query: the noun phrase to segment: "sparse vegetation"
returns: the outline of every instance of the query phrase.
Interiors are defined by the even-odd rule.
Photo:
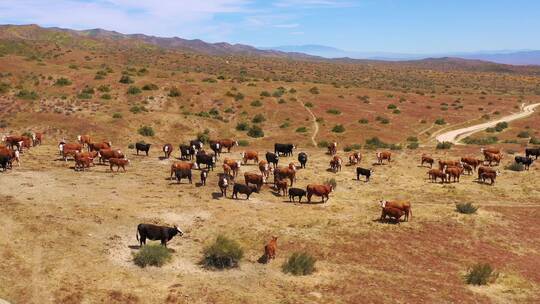
[[[369,122],[369,120],[368,119],[362,118],[361,120],[360,118],[358,122],[361,124],[368,124]]]
[[[493,144],[498,142],[498,138],[495,136],[489,136],[491,137],[479,138],[475,138],[467,137],[463,139],[463,142],[466,144],[482,145],[486,145]]]
[[[308,275],[314,272],[315,268],[316,259],[306,252],[294,252],[282,266],[283,273],[290,273],[297,276],[304,275]]]
[[[121,83],[126,84],[130,84],[134,82],[130,76],[128,75],[122,75],[119,81]]]
[[[448,142],[444,141],[446,142],[441,142],[437,143],[436,148],[437,149],[441,150],[442,149],[451,149],[453,145],[451,142]]]
[[[519,138],[529,138],[530,136],[530,135],[529,131],[522,131],[518,133],[517,136]]]
[[[247,134],[248,136],[256,138],[264,137],[264,132],[260,126],[254,125],[248,130]]]
[[[64,77],[60,77],[62,78],[58,78],[55,83],[56,86],[67,86],[72,84],[72,82],[68,79]]]
[[[181,94],[180,90],[176,87],[171,87],[169,90],[168,96],[171,97],[180,97],[181,95]]]
[[[345,132],[345,128],[342,124],[338,124],[336,125],[332,128],[332,132],[337,133],[341,133]]]
[[[440,118],[436,119],[434,123],[437,125],[445,125],[446,123],[446,122],[443,118]]]
[[[204,249],[203,254],[204,254],[202,263],[205,267],[213,269],[225,269],[238,267],[239,263],[243,257],[244,253],[239,243],[223,235],[219,235],[213,244],[209,246]]]
[[[127,90],[127,94],[132,95],[136,95],[141,93],[142,91],[138,87],[134,86],[130,86]]]
[[[525,166],[523,164],[514,162],[509,165],[505,167],[508,170],[519,172],[523,171],[525,170]]]
[[[241,122],[236,125],[236,130],[241,131],[247,131],[249,128],[249,124],[245,122]]]
[[[166,247],[159,244],[149,244],[141,247],[139,251],[134,255],[133,260],[136,265],[143,268],[147,266],[154,266],[159,267],[163,266],[166,262],[170,261],[172,257],[169,251]]]
[[[251,102],[250,105],[254,107],[259,107],[263,105],[261,101],[259,100],[255,100]]]
[[[244,147],[249,146],[249,141],[245,140],[239,140],[238,143],[239,146]]]
[[[254,116],[252,120],[253,123],[261,123],[265,121],[266,121],[266,119],[263,114],[258,114]]]
[[[366,140],[364,147],[365,149],[376,150],[374,149],[384,148],[388,148],[389,146],[390,145],[382,141],[377,137],[373,137],[371,138]]]
[[[486,285],[496,279],[498,275],[491,266],[490,264],[484,263],[480,263],[475,265],[470,268],[465,276],[465,280],[467,284],[472,285]]]
[[[469,202],[467,203],[457,203],[456,206],[456,211],[463,214],[471,214],[475,213],[478,209],[479,208],[475,206],[471,203]]]
[[[148,126],[143,126],[138,129],[138,133],[143,136],[152,137],[155,135],[155,132],[152,127]]]
[[[142,88],[142,90],[149,91],[154,90],[158,90],[159,88],[158,86],[152,83],[148,84],[145,84]]]
[[[300,127],[296,129],[296,132],[299,133],[305,133],[307,132],[307,128],[305,127]]]
[[[308,91],[312,94],[318,94],[320,93],[318,88],[317,87],[313,87]]]
[[[327,113],[330,114],[337,115],[341,114],[341,111],[337,109],[332,108],[332,109],[327,110]]]
[[[30,91],[26,89],[23,89],[19,91],[16,96],[21,99],[26,100],[35,100],[39,98],[39,95],[34,91]]]

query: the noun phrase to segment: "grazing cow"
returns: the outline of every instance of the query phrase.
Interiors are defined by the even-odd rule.
[[[264,253],[266,263],[268,263],[271,259],[275,259],[276,255],[277,243],[277,238],[276,236],[272,236],[272,239],[265,245],[264,249],[265,255]]]
[[[304,152],[300,152],[298,155],[298,160],[300,164],[301,168],[305,169],[306,168],[306,164],[308,160],[308,155]]]
[[[223,162],[225,163],[223,164],[228,166],[233,173],[234,174],[230,176],[237,177],[241,166],[241,161],[236,161],[231,159],[225,158]],[[224,170],[224,172],[226,168],[224,165]],[[230,173],[228,174],[230,175]]]
[[[173,227],[159,226],[151,224],[139,224],[137,227],[137,232],[136,237],[138,242],[139,240],[141,246],[146,244],[146,239],[155,240],[160,240],[162,245],[166,247],[168,241],[170,241],[173,237],[177,235],[182,236],[183,232],[176,226]]]
[[[233,146],[238,146],[238,141],[237,141],[230,139],[222,139],[217,141],[222,147],[227,148],[228,153],[229,153],[231,152],[231,148],[235,147]]]
[[[439,167],[439,169],[442,170],[446,167],[456,167],[461,165],[461,163],[460,161],[444,160],[440,160],[438,161]]]
[[[296,168],[294,167],[279,167],[274,169],[274,184],[275,184],[277,180],[286,179],[288,178],[290,181],[290,186],[293,186],[293,183],[296,178]]]
[[[33,144],[34,146],[41,145],[44,137],[43,134],[43,133],[36,132],[38,133],[33,133],[32,136]]]
[[[332,155],[332,156],[336,154],[337,152],[337,144],[338,146],[337,142],[332,142],[334,143],[329,144],[327,148],[328,148],[328,154]]]
[[[0,155],[0,166],[3,170],[3,172],[7,171],[8,167],[10,167],[11,159],[12,158],[6,155]]]
[[[472,174],[474,170],[472,166],[466,163],[464,163],[462,164],[464,172],[468,173],[466,174],[468,175],[472,175]]]
[[[167,159],[170,158],[171,155],[173,151],[173,147],[172,144],[168,143],[163,146],[164,157]]]
[[[293,154],[293,150],[296,149],[296,146],[292,144],[284,144],[276,143],[274,146],[274,153],[279,156],[281,154],[285,156],[292,156]]]
[[[191,140],[189,144],[191,146],[198,151],[203,149],[204,143],[201,141],[197,139],[195,140]]]
[[[23,135],[22,137],[21,135],[22,141],[23,142],[19,142],[19,148],[22,154],[23,150],[22,148],[28,149],[33,146],[32,145],[33,142],[31,138]]]
[[[273,167],[269,166],[268,162],[264,160],[261,160],[259,163],[259,169],[262,175],[267,179],[270,177],[270,173],[273,171]]]
[[[387,160],[389,163],[391,160],[391,152],[387,151],[382,151],[384,152],[380,152],[376,153],[377,161],[377,163],[381,165],[383,164],[383,160]]]
[[[186,160],[192,160],[196,152],[195,150],[195,146],[185,145],[184,146],[183,144],[179,146],[179,148],[181,155],[181,159]]]
[[[391,219],[395,219],[393,220],[398,224],[400,223],[400,219],[405,213],[404,211],[398,208],[392,207],[384,207],[383,209],[382,207],[382,212],[381,214],[380,221],[384,221],[387,216]]]
[[[78,142],[84,146],[82,147],[88,146],[92,141],[91,136],[89,135],[78,135],[77,138]]]
[[[218,182],[218,186],[220,189],[222,196],[222,197],[226,197],[226,194],[229,183],[229,180],[227,175],[220,175]]]
[[[333,186],[328,184],[324,185],[318,184],[309,184],[306,189],[307,195],[308,203],[311,203],[311,197],[314,195],[321,197],[322,197],[322,203],[325,203],[325,197],[327,202],[329,199],[329,195],[333,190]]]
[[[174,173],[175,175],[175,180],[176,178],[178,185],[181,181],[181,179],[186,178],[187,178],[190,184],[192,184],[192,173],[191,169],[176,169]]]
[[[230,177],[231,177],[235,178],[234,173],[231,173],[232,171],[231,167],[229,165],[225,164],[222,165],[224,174]]]
[[[422,154],[421,159],[421,166],[424,166],[424,163],[426,163],[430,165],[430,170],[433,166],[434,160],[431,156],[424,154]]]
[[[358,164],[361,160],[361,154],[358,152],[352,153],[354,154],[349,155],[349,165],[354,165]]]
[[[446,167],[446,172],[448,176],[448,182],[450,182],[450,178],[454,179],[453,180],[453,182],[459,182],[461,174],[462,174],[464,170],[463,167],[459,166],[453,166],[449,167]]]
[[[478,180],[482,179],[481,178],[481,174],[485,172],[491,172],[495,173],[498,172],[493,169],[488,167],[482,166],[481,165],[478,169]]]
[[[116,158],[121,159],[125,158],[124,154],[120,151],[122,150],[112,149],[101,149],[103,150],[99,150],[98,154],[99,160],[100,163],[104,163],[103,162],[112,158]]]
[[[122,168],[125,173],[126,171],[125,166],[130,164],[130,160],[123,158],[109,158],[110,170],[113,171],[113,166],[116,166],[117,168],[116,172],[119,172],[119,169]]]
[[[277,167],[279,160],[279,155],[271,152],[267,152],[265,156],[267,162],[273,164],[274,167]]]
[[[170,176],[171,181],[173,177],[174,176],[176,171],[179,170],[190,170],[194,168],[198,168],[196,164],[195,163],[185,162],[176,162],[171,165]]]
[[[480,166],[482,164],[482,160],[471,157],[462,157],[461,160],[462,163],[470,165],[475,171],[479,165]]]
[[[206,169],[209,169],[213,171],[215,166],[216,160],[216,159],[215,155],[199,154],[197,154],[196,157],[196,163],[199,168],[203,168],[201,166],[201,164],[205,164],[206,165]]]
[[[245,180],[245,184],[249,186],[249,184],[253,184],[257,186],[257,190],[260,191],[261,188],[266,181],[266,178],[262,175],[257,174],[253,173],[245,172],[247,173],[244,173]]]
[[[75,163],[74,170],[76,171],[80,170],[84,171],[86,167],[87,168],[90,168],[91,165],[93,165],[93,158],[86,156],[81,156],[77,157],[76,155],[75,159]]]
[[[279,194],[284,193],[281,195],[285,196],[287,192],[288,184],[286,180],[279,180],[275,181],[275,187]]]
[[[63,141],[61,142],[60,142],[58,146],[60,156],[61,155],[63,155],[63,151],[64,149],[69,150],[73,150],[82,151],[83,147],[81,144],[71,143],[66,143]]]
[[[90,152],[82,152],[75,154],[75,159],[87,157],[94,159],[94,158],[98,157],[98,153],[97,151],[94,151]]]
[[[142,151],[146,153],[146,156],[148,156],[151,145],[151,144],[142,143],[138,142],[135,146],[136,150],[136,154],[139,155],[139,151]]]
[[[248,159],[249,160],[253,160],[255,164],[259,162],[258,152],[254,151],[246,151],[242,153],[242,156],[244,164],[247,164]]]
[[[366,182],[369,182],[370,177],[373,172],[373,169],[367,169],[359,167],[356,168],[357,180],[360,180],[360,177],[361,175],[366,177]]]
[[[68,157],[71,156],[75,161],[75,158],[76,154],[81,152],[80,150],[76,150],[64,149],[62,152],[62,157],[65,162],[67,162]]]
[[[500,149],[491,147],[485,148],[484,149],[482,146],[481,151],[483,154],[489,153],[494,154],[501,154],[501,150]]]
[[[342,165],[342,159],[338,156],[336,154],[330,162],[330,166],[331,170],[335,173],[338,171],[341,171]]]
[[[383,200],[379,202],[380,205],[383,209],[387,207],[391,208],[395,208],[399,209],[403,211],[405,216],[405,221],[409,221],[409,215],[412,219],[412,212],[411,203],[406,201],[389,201]]]
[[[246,196],[246,200],[250,200],[249,199],[250,196],[253,192],[258,193],[257,187],[255,186],[248,186],[243,184],[235,183],[233,187],[233,191],[232,198],[238,199],[238,193],[247,195]]]
[[[12,168],[12,162],[15,160],[20,168],[21,164],[20,157],[20,152],[17,150],[12,150],[4,147],[0,149],[0,156],[2,156],[8,158],[8,164],[9,168]]]
[[[295,202],[294,198],[297,197],[299,198],[299,203],[300,203],[303,196],[306,196],[306,190],[298,188],[289,188],[288,192],[290,201]]]
[[[497,172],[482,172],[480,175],[480,181],[481,179],[484,184],[488,179],[490,180],[490,184],[493,185],[497,176],[499,175],[499,174],[498,170]]]
[[[209,173],[208,170],[204,169],[205,170],[201,170],[200,175],[201,185],[204,186],[206,185],[206,181]]]
[[[210,147],[212,151],[213,151],[216,156],[216,159],[218,159],[222,151],[222,147],[220,143],[216,141],[211,141],[210,143]]]
[[[87,147],[88,147],[88,151],[98,151],[102,149],[110,149],[112,145],[111,142],[106,142],[104,141],[100,143],[89,143]]]
[[[6,145],[11,149],[13,149],[13,146],[19,146],[22,144],[23,140],[23,136],[3,136],[2,138],[2,142],[6,142]]]
[[[446,170],[446,166],[443,170],[439,169],[431,169],[426,173],[429,175],[429,179],[433,182],[437,182],[437,178],[441,178],[441,183],[447,182],[445,181],[449,180],[449,177],[445,170]]]
[[[527,148],[526,147],[525,152],[526,157],[535,156],[535,160],[537,160],[540,155],[540,148]]]
[[[521,164],[523,164],[528,171],[531,164],[535,161],[530,157],[516,156],[515,158],[515,162]]]
[[[488,162],[489,166],[492,166],[492,162],[493,164],[494,162],[497,167],[499,165],[502,158],[502,154],[496,154],[488,152],[485,152],[484,154],[485,158],[484,162]]]

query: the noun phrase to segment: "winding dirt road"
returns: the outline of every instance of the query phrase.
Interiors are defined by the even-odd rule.
[[[311,137],[312,144],[316,147],[317,145],[317,143],[315,139],[319,131],[319,125],[316,119],[316,117],[309,107],[306,107],[302,101],[298,100],[298,101],[303,108],[309,113],[312,118],[312,119],[314,126],[314,131]]]
[[[528,105],[522,104],[520,112],[503,117],[499,119],[484,123],[471,126],[450,131],[440,134],[435,137],[438,142],[450,142],[454,144],[459,144],[460,140],[475,133],[482,131],[490,127],[494,127],[497,123],[502,122],[509,122],[520,119],[524,118],[534,113],[534,109],[538,106],[540,106],[540,103]]]

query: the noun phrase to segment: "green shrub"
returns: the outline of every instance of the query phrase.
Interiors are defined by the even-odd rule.
[[[312,108],[314,106],[313,103],[309,102],[305,103],[304,106],[308,108]]]
[[[219,269],[224,269],[237,267],[244,254],[243,250],[236,240],[232,240],[222,235],[219,235],[213,244],[205,248],[203,252],[204,256],[202,262],[205,267]]]
[[[282,266],[282,271],[285,273],[290,273],[297,276],[304,275],[308,275],[314,272],[316,259],[309,254],[305,252],[294,252],[289,258]]]
[[[158,90],[159,88],[158,86],[152,83],[148,84],[145,84],[142,88],[142,90],[149,91],[154,90]]]
[[[67,86],[72,84],[72,83],[69,79],[62,77],[58,79],[57,79],[55,83],[56,86]]]
[[[475,138],[467,137],[462,140],[465,144],[485,145],[493,144],[498,142],[498,138],[495,136],[489,136],[491,137],[481,138]]]
[[[235,101],[239,101],[244,99],[245,96],[241,93],[239,92],[235,95],[234,96]]]
[[[345,132],[345,128],[342,124],[338,124],[334,126],[331,131],[335,133],[341,133]]]
[[[335,178],[329,178],[331,179],[326,179],[323,184],[328,185],[332,185],[333,189],[335,190],[337,187],[337,182]]]
[[[446,123],[446,122],[443,118],[440,118],[436,119],[434,123],[438,125],[445,125]]]
[[[394,109],[392,113],[395,114],[399,114],[402,112],[398,109],[395,109],[395,111]]]
[[[290,123],[288,122],[283,123],[281,126],[280,124],[280,128],[282,128],[282,129],[290,127]]]
[[[454,145],[450,142],[448,142],[444,141],[446,142],[441,142],[437,143],[436,149],[452,149],[450,148]]]
[[[151,137],[155,135],[155,133],[152,127],[148,126],[142,126],[142,127],[138,129],[138,133],[143,136],[149,136]]]
[[[107,93],[110,92],[111,89],[109,85],[101,85],[96,89],[99,91],[103,93]]]
[[[140,94],[142,91],[138,87],[134,86],[130,86],[127,90],[127,94],[134,95]]]
[[[129,144],[128,145],[128,149],[134,149],[135,148],[135,144],[131,143]]]
[[[413,150],[418,148],[419,147],[419,143],[417,142],[410,142],[407,146],[407,148]]]
[[[101,99],[108,100],[112,99],[112,96],[109,94],[102,94],[100,97]]]
[[[469,202],[467,203],[457,203],[456,206],[456,211],[463,214],[472,214],[476,212],[478,208],[471,203]]]
[[[115,119],[120,119],[122,118],[122,114],[117,112],[115,113],[113,113],[112,117]]]
[[[134,113],[132,114],[137,114],[142,112],[144,112],[142,111],[147,112],[147,109],[143,106],[135,105],[130,108],[130,112]]]
[[[402,146],[399,144],[390,144],[389,148],[392,150],[402,150]]]
[[[249,141],[245,140],[238,140],[238,145],[244,147],[249,146]]]
[[[318,94],[320,93],[318,88],[317,87],[313,87],[309,89],[309,92],[313,94]]]
[[[262,106],[262,102],[259,100],[255,100],[251,102],[250,105],[254,107],[258,107]]]
[[[122,75],[119,81],[121,83],[126,84],[130,84],[134,82],[129,75]]]
[[[28,100],[35,100],[39,98],[39,95],[34,91],[30,91],[26,89],[23,89],[19,91],[16,96],[21,99]]]
[[[350,152],[355,150],[359,150],[361,149],[361,145],[359,144],[355,144],[351,145],[348,145],[344,147],[344,152]]]
[[[394,104],[389,104],[387,107],[387,109],[397,109],[397,106]]]
[[[217,83],[217,80],[213,78],[205,78],[201,80],[203,81],[201,82],[213,83]]]
[[[367,119],[363,118],[357,121],[361,124],[368,124],[369,122],[369,120]]]
[[[262,91],[260,94],[261,97],[269,97],[272,95],[267,91]]]
[[[377,137],[373,137],[369,139],[366,139],[364,147],[366,149],[370,149],[372,150],[380,148],[388,148],[389,146],[390,145],[382,141]]]
[[[253,123],[261,123],[267,120],[266,119],[263,114],[257,114],[257,116],[256,114],[252,120]]]
[[[525,166],[523,164],[514,162],[504,168],[506,168],[508,170],[519,172],[523,171],[525,170]]]
[[[171,87],[169,90],[168,96],[171,97],[177,97],[181,96],[181,94],[180,90],[176,87]]]
[[[300,127],[296,129],[296,132],[299,133],[305,133],[307,132],[307,128],[305,127]]]
[[[388,118],[383,117],[379,116],[377,116],[376,119],[378,121],[382,124],[389,124],[389,122],[390,122]]]
[[[418,138],[414,136],[409,136],[407,139],[408,142],[418,142]]]
[[[324,140],[320,141],[317,144],[318,147],[321,148],[327,148],[329,144],[328,141]]]
[[[535,145],[540,145],[540,139],[533,137],[531,137],[529,143]]]
[[[518,133],[517,137],[522,138],[528,138],[530,137],[530,133],[527,131],[522,131]]]
[[[480,263],[475,265],[470,268],[465,276],[465,280],[467,284],[474,285],[486,285],[496,279],[498,275],[490,265],[486,263],[484,264]]]
[[[341,111],[337,109],[332,109],[334,108],[327,110],[326,112],[329,114],[337,115],[341,114]]]
[[[248,130],[247,135],[255,138],[264,137],[264,132],[261,127],[257,126],[258,125],[254,125]]]
[[[135,254],[133,260],[135,264],[141,267],[152,266],[161,267],[167,262],[171,260],[171,256],[170,252],[166,247],[159,244],[148,244],[150,245],[145,245],[141,247],[139,251]]]
[[[6,83],[0,83],[0,94],[3,94],[8,92],[10,88],[10,85]]]
[[[501,122],[497,123],[494,129],[496,130],[494,131],[500,132],[507,128],[508,128],[508,123],[506,122]]]
[[[241,131],[247,131],[249,128],[249,124],[246,122],[241,122],[236,125],[236,130]]]
[[[148,70],[146,68],[142,68],[137,71],[137,75],[142,76],[148,74]]]

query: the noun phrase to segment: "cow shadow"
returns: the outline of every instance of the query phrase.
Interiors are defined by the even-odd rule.
[[[376,222],[383,224],[388,224],[399,225],[401,222],[401,220],[395,220],[388,218],[382,219],[378,218],[371,221]]]
[[[266,264],[270,261],[269,260],[266,254],[263,254],[257,261],[258,263],[262,264]]]
[[[134,249],[139,249],[142,247],[139,245],[128,245],[128,248],[136,250]]]
[[[282,196],[280,192],[278,190],[274,190],[274,189],[269,192],[276,197],[285,197],[283,196]]]
[[[223,197],[221,192],[213,192],[212,194],[211,192],[212,199],[217,200],[221,200],[219,199],[224,198],[224,195]]]
[[[159,160],[161,161],[169,159],[169,158],[163,156],[159,156],[158,159]]]
[[[334,169],[328,168],[327,167],[326,172],[335,173],[339,172],[340,171],[336,171],[332,170]]]
[[[201,183],[203,182],[196,182],[195,185],[197,188],[205,186]]]

